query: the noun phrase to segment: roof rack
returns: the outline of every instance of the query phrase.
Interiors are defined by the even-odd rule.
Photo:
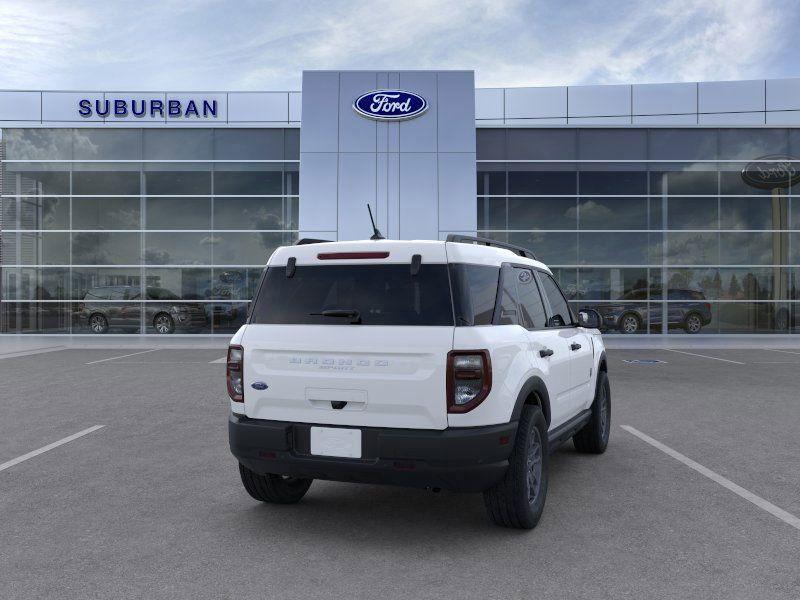
[[[302,238],[297,241],[294,245],[303,245],[321,243],[327,243],[332,241],[330,240],[310,238]]]
[[[449,234],[446,239],[447,242],[467,243],[476,244],[506,249],[511,251],[525,258],[536,260],[535,256],[532,252],[521,246],[497,241],[492,239],[480,237],[455,234]]]

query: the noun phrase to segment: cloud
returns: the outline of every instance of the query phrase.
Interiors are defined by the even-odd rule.
[[[791,0],[662,0],[658,2],[600,1],[569,2],[506,0],[404,0],[279,2],[247,1],[224,3],[207,1],[83,4],[26,0],[6,0],[0,7],[0,88],[126,89],[130,90],[299,89],[302,69],[406,69],[455,68],[474,69],[479,87],[708,80],[795,76],[799,17]]]

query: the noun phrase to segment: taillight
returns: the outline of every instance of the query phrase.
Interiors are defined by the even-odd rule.
[[[447,376],[447,409],[449,413],[465,413],[475,408],[487,397],[491,388],[491,364],[488,350],[457,350],[448,353]]]
[[[230,399],[237,402],[243,402],[243,360],[244,350],[242,346],[238,345],[232,345],[228,347],[226,374],[227,387]]]

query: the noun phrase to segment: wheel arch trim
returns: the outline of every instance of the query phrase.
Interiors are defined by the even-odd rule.
[[[551,419],[551,414],[549,393],[546,385],[540,376],[531,376],[523,385],[517,397],[510,421],[519,421],[524,406],[532,394],[536,394],[539,400],[539,403],[548,426],[550,425]]]

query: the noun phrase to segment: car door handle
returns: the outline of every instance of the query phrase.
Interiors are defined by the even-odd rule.
[[[540,357],[548,357],[553,355],[554,353],[552,349],[544,349],[539,351]]]
[[[581,344],[577,343],[572,343],[570,346],[571,350],[575,351],[580,349],[582,347]]]

